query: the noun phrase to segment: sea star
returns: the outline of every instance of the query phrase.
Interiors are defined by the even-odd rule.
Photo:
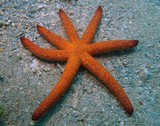
[[[110,90],[120,103],[128,114],[132,114],[133,112],[133,107],[129,99],[124,91],[121,87],[120,85],[102,65],[96,60],[91,56],[97,54],[98,54],[106,52],[118,51],[127,49],[135,47],[138,43],[138,40],[112,40],[94,43],[90,44],[91,43],[93,39],[98,25],[102,15],[102,9],[100,5],[97,9],[85,31],[81,38],[80,39],[72,23],[66,14],[62,9],[59,10],[59,14],[60,18],[68,36],[69,40],[69,41],[65,40],[59,36],[53,33],[45,28],[41,26],[37,25],[38,32],[47,40],[61,50],[55,50],[42,48],[35,44],[31,41],[25,37],[21,37],[21,41],[24,46],[25,47],[33,54],[38,57],[46,60],[57,61],[67,61],[67,63],[63,73],[60,79],[53,89],[49,94],[42,102],[39,106],[34,112],[32,116],[32,119],[36,121],[37,120],[53,105],[55,104],[66,91],[70,86],[72,81],[78,70],[81,64],[94,75]]]

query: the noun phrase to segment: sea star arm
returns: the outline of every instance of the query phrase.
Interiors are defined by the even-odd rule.
[[[21,41],[24,46],[25,47],[33,54],[38,57],[46,60],[59,61],[67,61],[68,57],[69,57],[69,53],[65,50],[54,50],[42,48],[35,44],[33,42],[26,38],[22,37],[21,36]]]
[[[39,25],[37,25],[37,29],[39,34],[41,35],[47,40],[59,49],[65,49],[67,47],[68,43],[68,42],[59,36],[45,28]]]
[[[81,60],[82,58],[82,65],[98,78],[98,79],[102,81],[102,82],[112,93],[117,99],[123,107],[127,113],[132,114],[133,112],[133,108],[131,103],[129,99],[124,91],[121,87],[120,85],[112,76],[103,66],[90,55],[86,53],[82,56]]]
[[[59,11],[59,15],[63,25],[65,29],[67,34],[70,41],[71,42],[76,42],[76,40],[79,40],[79,37],[76,30],[73,25],[69,18],[66,14],[61,8]]]
[[[102,53],[106,52],[119,51],[135,47],[138,43],[138,40],[108,40],[110,41],[99,42],[93,43],[89,45],[88,44],[87,50],[89,54],[93,55]]]
[[[56,85],[50,93],[42,102],[39,106],[34,112],[32,116],[32,118],[33,120],[37,120],[43,116],[43,115],[49,108],[55,104],[66,91],[70,86],[72,81],[78,70],[80,66],[80,61],[78,57],[73,54],[73,55],[70,56],[67,63],[64,71],[60,79]]]
[[[84,33],[82,37],[83,42],[87,44],[89,44],[92,40],[93,39],[96,32],[96,30],[102,15],[102,10],[101,6],[99,6],[96,11],[91,20]]]

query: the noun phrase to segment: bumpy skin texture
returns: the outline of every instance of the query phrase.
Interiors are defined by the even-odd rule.
[[[109,52],[115,51],[119,51],[132,48],[136,46],[139,42],[136,40],[112,40],[94,43],[90,44],[91,43],[96,32],[96,30],[102,15],[102,8],[99,6],[97,9],[90,22],[81,39],[79,37],[72,23],[68,17],[62,9],[59,10],[59,14],[60,18],[68,36],[69,40],[65,40],[59,36],[51,32],[45,28],[41,26],[37,26],[38,31],[43,37],[60,50],[45,49],[38,46],[28,39],[23,37],[21,37],[21,41],[22,43],[31,53],[40,58],[53,61],[66,61],[67,63],[64,71],[60,79],[53,89],[49,94],[42,102],[39,106],[34,112],[32,116],[32,120],[37,120],[43,116],[45,112],[47,112],[49,108],[55,104],[57,102],[70,86],[72,81],[78,70],[80,66],[81,65],[91,72],[94,75],[110,90],[120,103],[128,114],[132,114],[133,112],[133,107],[129,99],[124,91],[121,87],[120,85],[102,65],[96,60],[92,57],[92,55]]]

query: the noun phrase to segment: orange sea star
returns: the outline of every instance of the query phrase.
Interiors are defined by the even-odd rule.
[[[138,43],[138,41],[136,40],[112,40],[94,43],[90,44],[91,43],[102,15],[102,8],[99,6],[96,11],[91,20],[87,28],[81,38],[80,39],[73,25],[68,17],[62,9],[59,10],[59,15],[61,20],[63,24],[69,39],[69,41],[65,40],[59,36],[51,32],[45,28],[41,26],[37,25],[38,32],[47,40],[61,50],[54,50],[42,48],[38,46],[32,42],[28,39],[23,37],[21,37],[21,41],[22,43],[31,53],[40,58],[53,61],[67,61],[67,63],[63,73],[60,79],[48,96],[44,99],[37,109],[33,112],[32,119],[34,120],[38,120],[51,106],[55,104],[66,91],[70,86],[72,81],[78,70],[81,64],[101,81],[113,94],[121,104],[127,113],[132,114],[133,112],[133,107],[129,99],[124,91],[119,84],[103,66],[96,60],[91,56],[93,55],[108,52],[123,50],[135,47]]]

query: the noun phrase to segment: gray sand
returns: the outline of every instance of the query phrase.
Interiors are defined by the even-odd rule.
[[[31,0],[32,2],[17,0],[17,2],[10,2],[6,0],[0,0],[0,105],[4,106],[5,110],[4,114],[0,119],[0,126],[30,126],[34,125],[39,126],[46,126],[160,126],[160,0],[111,0],[91,0],[72,0],[74,1],[64,0],[59,1],[57,0],[40,0]],[[65,95],[42,119],[37,122],[31,121],[31,115],[38,105],[48,94],[57,82],[65,67],[65,63],[53,62],[47,62],[40,60],[35,57],[27,50],[23,47],[20,41],[20,37],[25,35],[28,38],[42,47],[55,49],[55,47],[50,44],[37,33],[36,26],[38,24],[42,25],[66,39],[67,37],[58,15],[58,10],[61,8],[69,15],[80,36],[81,36],[89,22],[94,12],[99,5],[101,5],[103,9],[103,16],[95,37],[93,42],[112,39],[135,39],[139,40],[139,45],[135,48],[129,51],[118,52],[109,54],[105,54],[95,57],[119,82],[132,102],[135,110],[132,116],[130,117],[126,114],[113,95],[104,87],[100,81],[84,69],[80,69],[72,84],[71,88],[67,91]]]

